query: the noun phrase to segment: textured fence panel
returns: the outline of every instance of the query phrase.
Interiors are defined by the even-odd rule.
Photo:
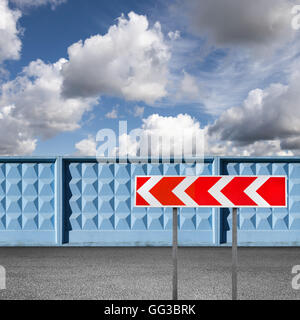
[[[25,245],[56,244],[56,208],[55,165],[54,161],[12,160],[6,162],[0,161],[0,244],[13,245]]]
[[[66,227],[64,234],[64,242],[72,244],[109,245],[171,245],[172,208],[134,208],[134,180],[136,175],[183,175],[188,174],[201,175],[210,175],[215,174],[215,159],[207,159],[204,167],[199,163],[190,164],[180,163],[100,163],[93,161],[65,160],[64,168],[65,172],[65,202],[64,223]],[[179,232],[179,244],[186,245],[212,245],[217,243],[217,237],[215,233],[217,220],[217,210],[208,208],[204,209],[183,208],[179,212],[178,222]]]
[[[238,234],[239,244],[244,245],[300,245],[300,164],[299,160],[295,158],[285,159],[276,158],[272,159],[264,159],[222,158],[220,167],[221,174],[236,175],[283,175],[287,176],[288,182],[288,208],[280,208],[266,209],[262,208],[256,209],[249,209],[245,208],[239,209],[238,218]],[[231,243],[231,211],[227,209],[221,209],[221,243]]]
[[[171,245],[172,208],[149,208],[133,207],[135,175],[286,175],[288,179],[288,208],[252,209],[243,208],[239,210],[238,225],[239,230],[238,237],[240,245],[264,245],[277,246],[282,245],[293,246],[300,245],[300,158],[207,158],[203,167],[201,163],[151,163],[147,162],[123,163],[109,160],[98,163],[94,158],[84,158],[59,157],[55,158],[0,158],[0,245],[6,246],[21,245],[112,245],[116,246],[149,245]],[[203,245],[214,246],[231,244],[231,210],[204,208],[181,208],[178,215],[179,245]]]

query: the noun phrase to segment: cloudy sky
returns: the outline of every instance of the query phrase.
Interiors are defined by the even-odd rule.
[[[128,120],[128,130],[139,129],[151,135],[168,135],[177,137],[185,130],[192,129],[205,134],[205,153],[213,155],[300,155],[300,27],[298,31],[298,12],[300,25],[300,1],[284,0],[189,0],[185,1],[157,0],[112,0],[108,1],[88,0],[0,0],[0,155],[56,155],[69,154],[94,155],[97,146],[95,140],[98,129],[109,128],[117,131],[119,120]]]

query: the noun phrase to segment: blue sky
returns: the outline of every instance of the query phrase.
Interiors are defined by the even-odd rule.
[[[246,0],[178,1],[140,1],[54,0],[0,0],[0,20],[4,21],[2,28],[0,22],[0,49],[0,120],[2,127],[0,142],[1,155],[17,154],[48,155],[75,154],[93,154],[95,134],[102,128],[111,128],[117,131],[119,120],[128,120],[128,129],[140,128],[153,134],[160,133],[169,128],[170,135],[175,135],[188,124],[205,134],[206,153],[228,155],[288,155],[297,154],[300,147],[300,114],[298,103],[299,32],[291,24],[296,15],[291,13],[291,9],[298,1],[276,0],[271,4],[266,0],[258,0],[255,6]],[[155,123],[151,122],[155,114],[159,115]],[[178,120],[179,114],[184,114],[184,121]]]
[[[152,23],[156,22],[155,16],[162,8],[166,15],[167,7],[163,1],[124,1],[71,0],[53,10],[49,9],[49,5],[26,9],[23,17],[19,21],[21,25],[25,30],[22,39],[23,46],[22,51],[22,56],[20,60],[8,63],[7,69],[10,71],[10,78],[16,77],[19,72],[32,61],[37,59],[41,59],[47,62],[53,63],[62,57],[67,58],[67,48],[72,44],[82,39],[86,39],[93,35],[100,34],[105,34],[110,26],[116,23],[116,19],[123,13],[125,14],[131,11],[141,14],[146,15]],[[75,143],[84,138],[89,134],[96,134],[99,129],[108,127],[117,130],[118,126],[118,119],[106,119],[104,115],[117,105],[120,116],[128,121],[129,130],[134,128],[140,126],[141,118],[137,119],[128,112],[137,105],[145,106],[145,103],[133,102],[127,102],[121,99],[109,97],[102,97],[101,102],[95,107],[91,113],[85,114],[82,120],[83,127],[75,132],[68,132],[60,134],[53,138],[39,143],[34,153],[35,155],[64,154],[68,153],[73,154]],[[181,113],[181,106],[177,106],[172,110],[165,109],[157,111],[162,115],[166,116]],[[153,113],[153,109],[145,111],[145,116],[149,115]]]

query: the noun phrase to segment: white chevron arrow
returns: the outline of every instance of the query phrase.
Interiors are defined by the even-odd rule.
[[[258,206],[263,207],[271,207],[268,203],[268,202],[263,199],[257,192],[257,190],[271,177],[265,176],[259,176],[244,190],[244,193],[249,196],[249,198],[253,200]]]
[[[189,195],[185,193],[185,190],[193,183],[198,179],[198,177],[192,176],[188,176],[171,191],[187,206],[190,207],[198,207],[198,205]]]
[[[220,191],[235,177],[231,176],[223,176],[215,185],[208,190],[208,191],[222,206],[227,207],[234,207],[234,204]]]
[[[162,205],[149,191],[164,177],[160,176],[151,176],[149,180],[140,187],[137,191],[149,204],[151,206],[157,207],[161,207]]]

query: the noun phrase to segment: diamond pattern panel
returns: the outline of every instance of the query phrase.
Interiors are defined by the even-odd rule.
[[[135,177],[138,175],[187,175],[187,173],[194,174],[212,175],[212,167],[210,163],[200,164],[164,163],[89,163],[71,162],[69,166],[70,179],[68,183],[70,195],[69,200],[70,213],[69,218],[71,230],[172,230],[172,208],[143,208],[134,206],[134,191]],[[181,230],[212,230],[212,210],[203,208],[199,209],[187,208],[179,210],[178,225]]]
[[[148,223],[147,208],[137,207],[134,206],[134,202],[132,200],[131,205],[131,229],[134,230],[147,230]],[[135,177],[141,175],[147,175],[147,164],[143,163],[139,164],[140,163],[134,163],[132,164],[131,165],[131,185],[133,186],[131,189],[131,199],[134,199],[134,191]]]
[[[53,163],[45,164],[40,163],[38,166],[38,196],[39,218],[39,229],[44,230],[54,230],[55,224],[55,180],[54,165]]]
[[[158,235],[164,234],[156,231],[172,230],[172,208],[135,208],[133,204],[134,194],[134,180],[136,175],[205,175],[220,174],[243,175],[286,175],[288,179],[288,208],[258,209],[239,209],[238,226],[240,231],[239,238],[242,243],[262,244],[266,242],[293,245],[299,243],[300,220],[300,160],[296,158],[286,160],[278,158],[268,160],[254,159],[221,159],[221,172],[212,162],[206,163],[99,163],[85,159],[78,161],[67,160],[65,199],[68,204],[66,214],[71,231],[81,231],[64,235],[66,241],[74,242],[79,241],[86,243],[98,241],[98,235],[114,242],[119,235],[104,232],[95,234],[94,231],[122,231],[130,244],[137,235],[144,234],[135,231],[145,231],[149,232],[143,241],[150,243]],[[5,243],[43,243],[55,243],[60,234],[55,232],[56,220],[56,179],[61,179],[55,172],[55,164],[47,160],[2,160],[0,164],[0,229],[1,241]],[[189,240],[180,240],[195,243],[219,243],[216,234],[220,232],[220,242],[230,242],[231,210],[221,210],[220,230],[214,229],[219,225],[218,211],[214,211],[209,208],[184,208],[179,210],[178,220],[179,238]],[[123,231],[134,231],[128,233]]]
[[[25,230],[29,231],[40,230],[44,230],[51,231],[55,229],[55,201],[54,178],[54,163],[10,163],[0,163],[0,230],[19,231]]]
[[[239,209],[239,225],[240,230],[263,230],[268,231],[275,230],[279,231],[296,230],[300,230],[300,163],[286,162],[288,163],[274,162],[268,162],[264,163],[260,162],[248,162],[246,163],[228,162],[224,168],[222,174],[237,175],[285,175],[288,179],[288,208],[277,208],[267,209],[263,208],[255,209],[251,209],[243,208]],[[222,222],[230,228],[231,228],[231,212],[227,216],[227,222]]]
[[[127,164],[115,164],[115,224],[115,230],[127,230],[131,229],[131,184],[132,186],[131,179],[131,168],[130,164],[126,163]]]

